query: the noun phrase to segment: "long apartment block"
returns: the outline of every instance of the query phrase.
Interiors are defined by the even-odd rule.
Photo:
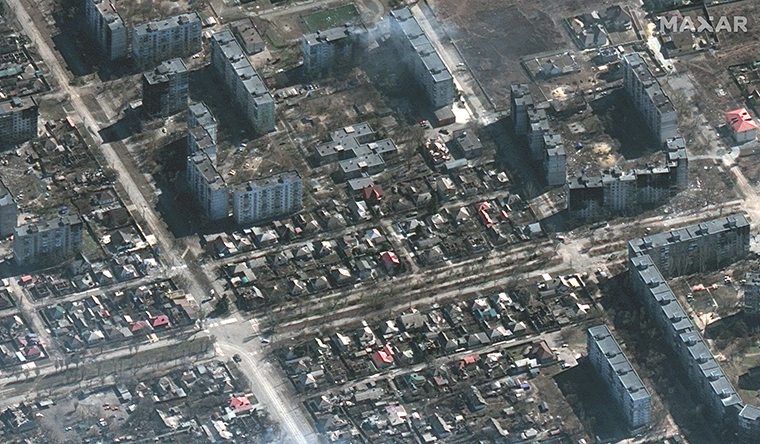
[[[664,277],[672,277],[719,269],[747,256],[749,252],[750,230],[749,223],[743,214],[729,216],[670,231],[628,241],[628,253],[630,258],[648,255]]]
[[[178,15],[165,20],[151,22],[135,26],[132,31],[132,58],[137,65],[143,67],[151,67],[169,59],[186,57],[201,51],[201,21],[196,13]]]
[[[274,100],[261,79],[251,64],[237,41],[229,30],[214,33],[211,40],[212,54],[212,65],[220,76],[232,95],[235,102],[253,126],[257,133],[262,134],[275,130]]]
[[[634,106],[656,139],[665,144],[668,140],[677,136],[678,124],[675,108],[657,80],[647,66],[640,54],[634,53],[623,56],[624,87]]]
[[[670,277],[694,271],[711,271],[747,256],[749,244],[749,226],[743,215],[733,215],[647,238],[630,240],[628,265],[630,285],[632,289],[642,300],[650,317],[657,325],[662,333],[661,337],[677,355],[696,394],[707,408],[707,412],[718,425],[735,434],[740,443],[757,443],[760,439],[760,408],[744,404],[734,387],[710,351],[699,331],[695,328],[683,307],[665,280],[660,265],[671,272]]]
[[[570,177],[567,183],[568,210],[573,217],[584,218],[598,216],[604,209],[616,213],[623,213],[664,203],[673,195],[688,186],[688,158],[683,138],[679,137],[668,141],[664,166],[629,171],[609,170],[598,176],[583,175]]]
[[[631,429],[638,429],[646,426],[650,423],[651,409],[651,397],[635,370],[606,325],[600,325],[587,329],[587,347],[589,360],[606,387],[611,397],[615,401]]]
[[[402,54],[402,59],[416,80],[423,88],[429,101],[434,108],[441,108],[452,104],[455,96],[455,89],[452,75],[409,8],[405,8],[391,11],[390,15],[391,31],[398,50]]]
[[[677,354],[696,393],[708,408],[711,416],[721,424],[733,423],[736,417],[743,407],[742,402],[735,389],[711,353],[698,330],[694,328],[688,316],[673,292],[660,273],[656,265],[648,255],[630,258],[629,265],[631,286],[636,294],[642,298],[650,317],[663,333],[661,337]]]

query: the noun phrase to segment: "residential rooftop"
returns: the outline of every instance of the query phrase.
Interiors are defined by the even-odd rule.
[[[436,82],[444,81],[453,78],[437,52],[416,19],[408,8],[399,9],[391,11],[391,15],[398,23],[407,40],[417,53],[426,68]]]
[[[644,387],[643,383],[635,370],[632,366],[606,325],[601,325],[589,328],[589,333],[615,373],[618,379],[632,400],[646,399],[650,396],[648,390]]]
[[[654,248],[658,248],[677,243],[684,242],[704,236],[727,232],[750,225],[743,213],[729,216],[712,220],[683,228],[631,240],[628,243],[630,251],[636,256],[642,255]]]
[[[168,30],[172,29],[178,26],[188,24],[192,22],[196,22],[200,23],[200,19],[196,13],[189,13],[176,16],[163,20],[150,22],[135,26],[133,30],[133,34],[139,37],[146,35],[149,33]]]
[[[230,30],[224,30],[213,34],[212,38],[217,41],[225,58],[230,62],[237,76],[241,79],[246,91],[253,96],[255,101],[260,105],[274,100],[260,77],[253,67],[242,49]]]
[[[81,223],[81,221],[77,215],[71,214],[61,216],[54,219],[44,220],[33,224],[29,224],[17,227],[16,232],[17,236],[23,236],[38,232],[43,232],[55,230],[63,227],[67,225],[75,225]]]
[[[183,61],[179,58],[169,60],[165,61],[160,64],[154,69],[145,73],[146,80],[151,84],[156,84],[165,82],[169,80],[169,75],[176,74],[186,73],[187,69]]]

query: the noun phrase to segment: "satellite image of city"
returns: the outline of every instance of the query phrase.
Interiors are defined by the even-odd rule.
[[[760,444],[760,24],[759,0],[93,0],[0,0],[0,444],[602,444]]]

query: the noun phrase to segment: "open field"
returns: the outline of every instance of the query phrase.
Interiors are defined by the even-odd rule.
[[[498,109],[506,109],[509,103],[509,85],[518,82],[527,82],[529,78],[519,62],[521,58],[532,54],[558,52],[578,49],[561,23],[563,19],[600,8],[597,3],[587,0],[575,0],[571,1],[551,0],[540,4],[524,0],[513,1],[507,5],[495,1],[473,2],[465,3],[448,0],[434,0],[429,2],[436,16],[443,22],[447,33],[465,57],[470,67]]]
[[[356,25],[362,20],[356,6],[352,3],[330,9],[317,12],[303,16],[303,21],[309,32],[317,32],[340,26],[347,24]]]

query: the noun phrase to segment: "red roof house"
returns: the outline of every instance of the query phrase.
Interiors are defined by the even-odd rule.
[[[152,330],[151,326],[147,321],[141,320],[134,323],[130,326],[130,330],[132,333],[136,333],[144,330],[148,332]]]
[[[161,314],[163,315],[156,316],[155,318],[151,319],[151,324],[153,328],[168,326],[170,324],[168,316]]]
[[[466,356],[459,362],[458,368],[462,369],[476,364],[480,358],[481,357],[477,354],[474,354]]]
[[[380,350],[372,354],[372,358],[373,362],[378,369],[387,367],[393,364],[394,360],[393,356],[384,350]]]
[[[371,202],[381,200],[383,196],[383,190],[381,186],[376,184],[372,184],[367,186],[363,189],[364,199]]]
[[[726,122],[731,130],[733,136],[737,143],[742,143],[755,139],[757,135],[757,124],[749,113],[745,108],[739,108],[725,113]]]
[[[236,396],[231,398],[229,402],[229,407],[237,412],[241,412],[248,411],[254,408],[246,396]]]
[[[395,252],[389,250],[381,254],[381,257],[386,268],[390,269],[394,268],[400,264],[400,261]]]

